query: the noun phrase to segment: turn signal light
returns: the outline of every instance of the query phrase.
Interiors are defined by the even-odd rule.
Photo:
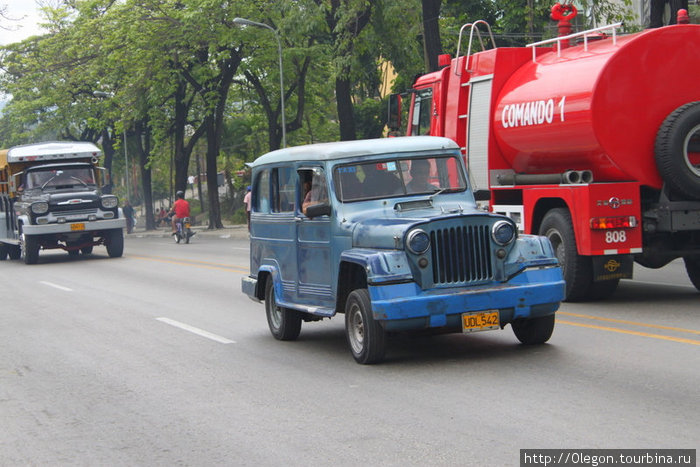
[[[601,217],[591,218],[590,223],[591,229],[599,230],[608,229],[633,228],[637,226],[637,220],[635,216],[620,216],[618,217]]]

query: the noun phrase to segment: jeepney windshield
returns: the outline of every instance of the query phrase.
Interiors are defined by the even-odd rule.
[[[27,172],[24,183],[27,190],[38,189],[52,189],[56,190],[65,188],[84,187],[95,187],[95,178],[92,168],[86,167],[76,167],[74,168],[65,168],[57,169],[55,168],[43,170],[34,170]]]
[[[336,196],[344,202],[402,196],[434,194],[439,192],[452,191],[464,191],[467,186],[462,167],[457,157],[453,155],[443,155],[431,157],[402,159],[392,159],[336,166],[333,174]]]

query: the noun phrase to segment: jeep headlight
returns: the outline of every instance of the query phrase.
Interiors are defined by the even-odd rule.
[[[504,246],[512,242],[516,235],[516,231],[514,226],[510,221],[502,220],[495,223],[492,228],[492,237],[495,242],[499,245]]]
[[[37,215],[42,215],[47,213],[49,209],[49,204],[46,202],[36,202],[31,204],[31,212]]]
[[[106,197],[102,197],[101,202],[103,208],[109,209],[116,208],[118,204],[118,198],[115,196],[104,196]]]
[[[418,229],[419,230],[414,230],[409,233],[407,239],[407,248],[413,253],[418,255],[422,254],[427,251],[430,245],[430,239],[427,233],[422,230]]]

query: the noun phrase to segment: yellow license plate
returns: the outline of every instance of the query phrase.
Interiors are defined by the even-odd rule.
[[[71,230],[74,231],[80,231],[85,230],[85,224],[83,223],[75,223],[71,224]]]
[[[500,329],[500,323],[499,312],[496,310],[488,310],[490,311],[463,313],[462,316],[462,328],[464,333],[467,333],[480,331]]]

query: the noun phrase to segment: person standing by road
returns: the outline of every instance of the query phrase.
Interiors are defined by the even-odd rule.
[[[248,231],[250,231],[250,226],[251,204],[252,200],[251,191],[251,186],[249,185],[246,189],[246,193],[243,200],[246,210],[247,223]]]
[[[172,235],[176,234],[177,228],[177,220],[187,217],[190,217],[190,207],[188,202],[184,198],[184,191],[177,191],[176,196],[176,200],[171,210],[171,214],[173,214],[171,223],[172,227]]]
[[[126,219],[127,227],[127,234],[133,233],[134,223],[134,210],[127,199],[122,209],[122,210]]]

